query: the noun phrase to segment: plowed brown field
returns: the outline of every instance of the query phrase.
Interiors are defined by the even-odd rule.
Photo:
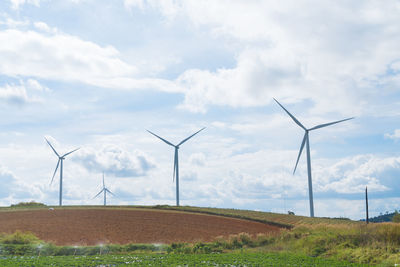
[[[12,233],[17,230],[30,231],[43,240],[52,242],[58,245],[96,245],[102,243],[124,244],[131,243],[159,243],[211,241],[220,236],[227,236],[244,232],[251,234],[266,233],[280,231],[278,227],[252,221],[202,214],[197,214],[185,212],[129,209],[57,209],[51,210],[7,211],[0,212],[0,232]]]

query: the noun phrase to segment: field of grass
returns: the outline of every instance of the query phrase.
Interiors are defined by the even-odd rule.
[[[223,254],[145,254],[123,255],[108,255],[86,256],[52,256],[48,257],[28,256],[4,257],[0,259],[0,266],[107,266],[200,266],[333,266],[368,266],[366,265],[361,265],[340,261],[327,259],[315,258],[285,253],[225,253]]]

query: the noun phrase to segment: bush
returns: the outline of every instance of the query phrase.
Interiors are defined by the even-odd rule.
[[[393,216],[392,221],[392,222],[396,223],[400,223],[400,214],[397,210]]]
[[[23,232],[17,230],[15,233],[9,235],[5,235],[0,238],[0,243],[7,244],[20,244],[18,245],[27,244],[36,244],[41,242],[35,235],[30,232],[21,233]]]
[[[251,236],[247,233],[240,233],[238,237],[239,237],[239,239],[243,246],[253,247],[251,246],[253,246],[253,242]]]
[[[33,201],[29,202],[21,202],[17,204],[13,204],[10,206],[14,208],[23,207],[43,207],[47,206],[45,204]]]
[[[192,249],[193,253],[211,253],[212,251],[212,247],[211,249],[210,245],[200,242],[201,243],[196,243],[193,247]]]
[[[31,255],[35,253],[36,251],[36,246],[34,246],[30,244],[5,244],[1,246],[2,252],[3,253],[7,255]]]

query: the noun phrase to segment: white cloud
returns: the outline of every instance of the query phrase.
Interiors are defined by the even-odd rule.
[[[48,87],[44,86],[41,84],[36,80],[32,79],[28,79],[26,83],[26,87],[30,89],[42,92],[48,92],[51,90]]]
[[[4,20],[2,22],[0,19],[0,25],[4,25],[8,27],[6,28],[17,28],[27,26],[31,23],[27,20],[22,20],[24,21],[19,20],[15,20],[11,18],[6,15]]]
[[[19,9],[20,7],[21,6],[25,4],[31,4],[37,6],[39,6],[41,0],[10,0],[11,4],[11,7],[14,9]]]
[[[11,190],[16,187],[17,180],[14,174],[6,168],[4,166],[0,166],[0,182],[2,185],[1,189],[0,190],[0,198],[3,198],[9,196]]]
[[[21,6],[28,4],[33,5],[37,7],[39,7],[41,2],[43,2],[43,0],[9,0],[11,4],[11,7],[16,10],[20,9]],[[69,2],[75,3],[79,3],[85,0],[69,0]]]
[[[204,154],[202,153],[193,153],[189,158],[189,162],[194,165],[203,166],[206,164],[206,158]]]
[[[165,15],[168,19],[174,17],[177,15],[181,8],[181,3],[178,2],[180,1],[170,0],[159,1],[155,0],[123,0],[124,4],[127,9],[138,8],[142,10],[143,10],[147,7],[155,8],[160,10],[164,16]]]
[[[316,165],[313,170],[316,178],[316,190],[324,192],[329,191],[333,191],[339,193],[351,194],[363,192],[366,186],[373,192],[386,191],[393,190],[398,184],[398,177],[400,174],[400,158],[394,157],[380,157],[372,155],[360,155],[349,158],[344,158],[333,164]]]
[[[33,31],[23,31],[15,29],[0,31],[0,55],[3,59],[0,63],[0,73],[9,76],[27,76],[45,79],[71,82],[76,81],[92,85],[109,88],[122,89],[143,89],[154,88],[162,91],[173,92],[181,91],[181,89],[171,81],[161,79],[135,78],[137,71],[136,67],[128,64],[119,59],[121,53],[111,46],[102,47],[92,42],[82,40],[78,37],[65,34],[50,29],[51,34],[43,34]],[[39,24],[42,28],[48,26],[45,24]]]
[[[289,56],[287,56],[288,61],[281,61],[279,54],[284,51],[262,51],[246,50],[239,56],[236,69],[220,69],[215,73],[203,70],[189,70],[184,73],[176,80],[183,88],[189,88],[185,92],[185,99],[182,107],[186,108],[192,111],[205,111],[208,105],[227,105],[235,107],[261,106],[270,103],[273,97],[286,96],[290,93],[282,88],[298,83],[302,83],[302,68],[301,64]]]
[[[181,74],[175,82],[184,89],[185,99],[181,107],[196,112],[205,112],[209,105],[244,107],[263,106],[269,104],[273,96],[287,101],[296,102],[310,99],[315,105],[312,111],[321,113],[338,112],[348,115],[358,115],[364,113],[375,113],[371,108],[376,100],[374,96],[385,90],[396,88],[400,83],[399,74],[387,74],[389,67],[396,68],[392,63],[400,58],[400,52],[397,48],[400,44],[400,29],[393,26],[400,15],[400,9],[396,1],[388,1],[385,5],[372,1],[344,2],[336,3],[301,1],[289,1],[284,5],[269,1],[252,1],[251,3],[239,1],[125,1],[126,5],[146,10],[146,7],[156,9],[169,20],[175,20],[180,23],[183,18],[187,19],[195,29],[207,30],[216,39],[236,47],[237,63],[234,68],[220,68],[215,71],[200,69],[190,69]],[[382,87],[379,92],[374,89],[377,83]]]
[[[8,104],[12,104],[21,105],[31,103],[38,103],[43,102],[43,99],[34,92],[41,92],[41,93],[50,91],[48,88],[42,85],[36,80],[32,79],[29,79],[25,82],[21,79],[18,85],[12,84],[6,84],[0,88],[0,101]]]
[[[47,34],[30,31],[7,30],[0,32],[0,55],[4,60],[0,64],[0,73],[12,76],[31,76],[39,78],[81,82],[102,87],[126,89],[153,89],[169,92],[179,92],[184,94],[184,100],[180,107],[195,112],[206,112],[211,105],[242,107],[264,106],[270,104],[273,96],[290,103],[311,100],[314,105],[309,111],[323,113],[337,112],[347,115],[374,114],[379,107],[375,96],[383,90],[392,90],[400,85],[400,79],[397,71],[400,54],[397,48],[400,43],[400,30],[394,27],[400,11],[394,0],[383,6],[372,1],[327,4],[304,1],[291,1],[281,6],[271,1],[255,1],[250,3],[238,1],[185,1],[123,0],[127,8],[138,8],[145,12],[150,8],[158,10],[170,23],[188,21],[188,27],[199,29],[232,48],[236,57],[236,67],[212,69],[188,69],[179,75],[176,80],[146,78],[135,66],[125,63],[117,50],[109,46],[104,47],[60,32],[43,22],[35,22],[34,26]],[[15,1],[17,7],[27,1]],[[380,84],[380,92],[373,88]],[[388,69],[395,72],[388,74]]]
[[[21,86],[11,85],[6,84],[4,87],[0,87],[0,100],[9,104],[24,104],[28,102],[29,102],[29,100],[25,87]]]
[[[387,133],[383,136],[386,138],[387,138],[391,139],[396,140],[400,139],[400,129],[395,129],[393,134]]]
[[[99,149],[88,147],[82,148],[74,159],[76,163],[77,161],[83,166],[90,171],[101,172],[105,171],[105,173],[120,177],[137,177],[147,175],[148,172],[156,166],[147,155],[140,151],[136,150],[132,152],[126,151],[115,145],[105,145]]]
[[[124,0],[124,4],[126,8],[131,9],[129,8],[136,7],[142,9],[144,8],[144,0]]]
[[[36,29],[37,27],[37,29],[47,33],[51,33],[55,34],[59,31],[58,30],[57,28],[48,26],[46,23],[42,22],[35,22],[34,25]]]
[[[3,185],[0,189],[0,205],[7,206],[5,205],[15,204],[24,201],[30,201],[36,199],[42,195],[43,195],[40,188],[37,184],[31,182],[31,181],[27,183],[18,177],[11,171],[5,166],[0,166],[0,183]]]
[[[76,37],[64,34],[56,34],[49,36],[32,31],[23,32],[18,30],[11,29],[0,32],[0,54],[4,59],[0,65],[0,72],[7,75],[12,76],[22,75],[25,76],[33,76],[50,79],[73,81],[79,81],[89,83],[99,83],[99,80],[104,80],[108,78],[115,78],[134,73],[134,68],[118,59],[118,51],[112,47],[101,47],[91,42],[81,40]]]

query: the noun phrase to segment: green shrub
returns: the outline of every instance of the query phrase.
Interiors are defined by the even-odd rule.
[[[17,204],[13,204],[9,207],[15,208],[22,207],[43,207],[47,206],[45,204],[33,201],[29,201],[31,202],[21,202]]]
[[[200,242],[201,243],[196,243],[193,247],[192,249],[193,253],[203,253],[201,254],[207,253],[211,253],[213,250],[209,244],[207,244]]]
[[[392,221],[392,222],[396,223],[400,223],[400,214],[397,210],[393,216]]]
[[[28,244],[6,244],[2,245],[2,250],[3,254],[10,255],[31,255],[36,253],[36,246],[35,246]]]
[[[242,248],[243,246],[243,245],[241,241],[237,235],[231,235],[229,239],[229,243],[230,242],[233,249],[235,249]]]
[[[9,235],[3,235],[0,239],[0,243],[7,244],[36,244],[41,242],[35,235],[30,232],[24,232],[24,233],[18,230],[14,233]]]
[[[253,247],[254,245],[254,243],[251,237],[248,233],[240,233],[238,236],[239,241],[241,242],[242,246]]]

